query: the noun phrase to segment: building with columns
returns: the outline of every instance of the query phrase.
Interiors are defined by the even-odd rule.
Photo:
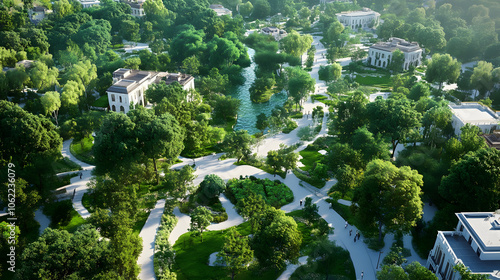
[[[122,68],[113,71],[113,85],[107,89],[109,108],[111,111],[127,113],[131,107],[135,107],[135,105],[147,106],[147,100],[145,96],[145,93],[149,86],[154,83],[158,84],[164,82],[162,83],[170,84],[174,82],[178,82],[182,86],[184,90],[194,89],[194,77],[186,74],[148,71],[134,70]]]
[[[378,26],[380,17],[380,13],[374,11],[368,8],[364,8],[359,11],[350,11],[338,13],[336,14],[337,18],[345,27],[349,27],[353,30],[364,28],[372,28]]]
[[[493,212],[470,212],[456,213],[458,220],[458,224],[454,231],[439,231],[433,248],[430,252],[427,260],[426,267],[437,275],[438,279],[443,280],[461,280],[460,274],[454,271],[453,267],[458,264],[462,264],[466,267],[474,274],[481,274],[488,275],[490,279],[500,279],[500,210]]]
[[[394,38],[390,38],[388,42],[379,42],[372,45],[369,49],[367,61],[368,65],[385,68],[389,65],[391,61],[393,52],[399,49],[404,55],[403,70],[408,70],[412,66],[418,67],[421,63],[422,57],[422,49],[417,42],[408,42],[402,39],[393,37]]]

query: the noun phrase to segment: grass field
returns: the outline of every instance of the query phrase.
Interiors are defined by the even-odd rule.
[[[357,75],[355,79],[355,81],[359,83],[361,85],[369,86],[383,88],[390,88],[392,85],[390,76],[385,76],[377,77],[367,76]]]
[[[92,106],[97,107],[107,108],[109,104],[108,97],[107,95],[103,95],[92,104]]]
[[[95,161],[92,150],[93,144],[93,137],[91,136],[86,138],[85,138],[80,141],[74,141],[71,143],[70,150],[73,155],[78,159],[86,163],[91,164],[95,164]]]
[[[199,236],[196,237],[190,232],[183,235],[179,238],[173,247],[176,252],[176,264],[174,270],[177,274],[178,280],[187,279],[193,280],[196,279],[230,279],[229,273],[222,267],[208,265],[209,256],[213,253],[218,251],[223,247],[226,230],[220,231],[209,231],[203,233],[203,243]],[[250,265],[249,269],[238,274],[234,279],[245,280],[252,280],[256,279],[263,280],[274,280],[283,272],[270,269],[264,269],[256,263]],[[312,230],[311,226],[301,222],[297,222],[298,228],[303,238],[302,243],[301,250],[303,250],[313,242],[317,240],[316,236],[311,234]],[[248,236],[251,232],[249,221],[236,226],[237,231],[244,236]],[[285,215],[294,217],[301,218],[303,210],[290,212]]]
[[[52,163],[52,167],[53,167],[56,174],[59,173],[65,172],[72,171],[82,170],[81,166],[80,166],[69,159],[67,158],[61,158],[63,159],[59,159]]]
[[[303,158],[299,161],[305,166],[300,168],[305,171],[309,171],[313,169],[314,168],[314,164],[321,161],[321,160],[325,157],[318,152],[319,151],[309,150],[306,149],[299,152],[299,153],[302,157]]]

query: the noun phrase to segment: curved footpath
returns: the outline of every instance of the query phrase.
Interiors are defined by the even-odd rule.
[[[156,279],[154,268],[154,258],[155,240],[157,233],[161,220],[165,206],[165,199],[160,199],[162,200],[158,200],[155,206],[151,211],[149,216],[139,235],[143,241],[143,248],[141,253],[138,259],[138,263],[141,268],[139,276],[140,279]]]

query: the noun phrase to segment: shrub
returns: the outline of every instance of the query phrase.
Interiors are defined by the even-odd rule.
[[[281,131],[286,134],[287,134],[294,130],[294,129],[298,127],[297,123],[295,121],[288,119],[286,125],[286,127]]]
[[[232,179],[228,181],[227,186],[226,193],[229,199],[235,204],[244,198],[248,196],[251,191],[262,196],[267,204],[279,208],[284,205],[293,201],[293,192],[284,184],[279,181],[278,182],[267,179],[258,179],[254,177],[256,180],[248,179]]]

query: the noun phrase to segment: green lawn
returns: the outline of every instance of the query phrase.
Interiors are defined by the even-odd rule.
[[[314,166],[314,164],[321,161],[324,157],[324,156],[317,151],[312,150],[308,150],[307,148],[303,150],[298,153],[303,157],[300,161],[305,166],[300,168],[303,170],[306,171],[312,170]]]
[[[75,232],[77,228],[81,225],[87,222],[73,209],[72,204],[70,200],[61,200],[63,201],[52,202],[48,204],[44,205],[43,213],[49,217],[50,217],[51,221],[50,227],[55,229],[66,230],[71,233]],[[61,221],[56,224],[54,220],[56,218]]]
[[[78,159],[86,163],[91,164],[95,164],[95,161],[92,150],[93,144],[93,137],[92,136],[88,137],[87,137],[80,141],[74,141],[71,143],[70,150],[73,155]]]
[[[176,272],[178,280],[188,279],[192,280],[197,279],[230,279],[229,273],[224,268],[215,266],[209,266],[208,262],[210,254],[217,252],[222,248],[224,241],[226,231],[210,231],[203,233],[203,243],[200,237],[193,237],[191,232],[182,235],[177,241],[173,247],[176,252],[174,272]],[[266,270],[262,271],[259,266],[251,266],[248,270],[238,274],[235,278],[241,280],[252,280],[256,279],[263,280],[274,280],[278,276],[274,270]],[[250,224],[246,222],[236,227],[239,233],[245,236],[250,234]],[[280,271],[278,275],[282,273]]]
[[[63,159],[59,159],[52,163],[52,166],[56,174],[59,173],[65,172],[72,171],[82,170],[81,166],[80,166],[69,159],[67,158],[61,158]]]
[[[92,106],[97,107],[107,108],[109,103],[107,95],[103,95],[92,104]]]
[[[389,88],[392,86],[391,79],[390,75],[383,76],[381,77],[377,77],[367,76],[357,75],[355,79],[355,81],[362,85],[376,87],[385,88]]]

